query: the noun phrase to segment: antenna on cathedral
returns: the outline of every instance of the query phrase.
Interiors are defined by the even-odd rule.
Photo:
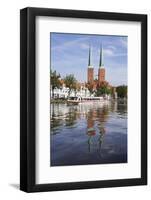
[[[103,48],[101,43],[100,48],[100,56],[99,67],[104,66],[103,61]]]

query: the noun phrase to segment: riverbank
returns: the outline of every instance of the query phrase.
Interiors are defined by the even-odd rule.
[[[50,101],[51,105],[53,103],[55,103],[58,104],[56,103],[60,104],[58,103],[65,104],[67,103],[67,99],[51,99]],[[112,99],[109,101],[118,101],[120,103],[127,103],[127,98],[118,98],[116,99]]]
[[[67,99],[52,99],[51,98],[50,103],[63,103],[61,104],[67,103]]]
[[[51,98],[50,103],[67,103],[67,99],[52,99]],[[119,98],[115,99],[111,99],[111,101],[117,101],[123,103],[123,102],[127,103],[127,98]]]

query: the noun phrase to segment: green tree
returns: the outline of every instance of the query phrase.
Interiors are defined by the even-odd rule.
[[[127,86],[123,85],[116,87],[117,96],[120,98],[128,97],[127,96]]]
[[[104,85],[99,87],[98,87],[96,91],[95,96],[100,96],[106,94],[111,94],[111,89]]]
[[[77,95],[77,91],[80,91],[81,87],[80,83],[76,82],[75,93],[75,97]]]
[[[60,88],[61,84],[60,79],[60,74],[56,74],[58,73],[55,71],[50,71],[51,83],[52,91],[52,95],[54,99],[54,89],[56,88]]]
[[[64,77],[64,82],[67,88],[68,86],[69,89],[68,96],[70,96],[71,90],[73,90],[71,89],[76,90],[77,82],[77,81],[73,74],[68,74],[70,75],[66,75],[65,79]]]
[[[86,84],[86,86],[88,89],[91,95],[93,92],[93,86],[94,88],[93,83],[89,82]]]

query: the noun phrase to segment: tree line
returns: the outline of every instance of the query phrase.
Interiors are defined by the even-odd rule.
[[[68,95],[69,97],[71,92],[73,89],[76,93],[76,90],[80,89],[78,85],[79,85],[76,79],[73,74],[68,74],[70,75],[66,75],[66,76],[63,80],[63,81],[67,88],[69,88]],[[57,70],[53,71],[51,69],[50,74],[51,80],[50,82],[52,90],[52,95],[54,98],[54,89],[57,88],[58,88],[58,89],[62,87],[61,78],[60,74],[55,71]]]
[[[105,82],[100,85],[97,85],[96,90],[93,89],[93,84],[89,83],[86,83],[86,87],[87,87],[90,93],[90,94],[94,94],[96,96],[101,96],[107,94],[113,95],[114,91],[114,88],[107,86],[109,85]],[[68,95],[69,97],[70,95],[72,90],[74,90],[76,96],[76,92],[80,90],[80,86],[78,82],[74,76],[73,74],[69,74],[65,76],[64,79],[62,79],[67,88],[69,88]],[[50,74],[51,80],[50,82],[52,90],[52,95],[54,98],[54,89],[56,88],[60,88],[62,87],[61,78],[60,74],[55,71],[57,70],[52,71],[51,69]],[[117,96],[120,98],[127,98],[127,86],[123,85],[122,85],[115,87],[117,94]]]

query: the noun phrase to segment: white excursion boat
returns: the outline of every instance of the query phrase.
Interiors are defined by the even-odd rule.
[[[67,104],[71,104],[78,105],[80,103],[90,103],[93,102],[91,103],[101,102],[108,101],[108,99],[104,97],[71,97],[67,100]]]

